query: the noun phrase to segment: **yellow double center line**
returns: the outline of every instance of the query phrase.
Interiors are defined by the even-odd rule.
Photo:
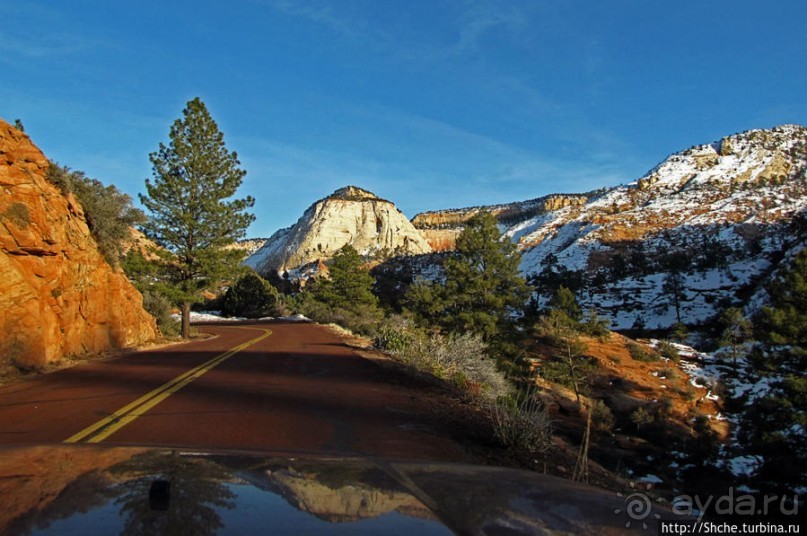
[[[200,377],[208,371],[225,361],[237,353],[257,343],[271,335],[271,330],[260,328],[244,328],[237,329],[253,329],[263,331],[262,335],[239,345],[186,372],[116,411],[107,417],[93,424],[65,440],[64,443],[75,443],[84,441],[88,443],[99,443],[117,431],[130,423],[170,396]]]

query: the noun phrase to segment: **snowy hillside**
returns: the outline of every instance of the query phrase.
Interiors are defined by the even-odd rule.
[[[803,248],[807,239],[805,212],[807,205],[807,149],[807,128],[789,125],[767,130],[749,131],[672,155],[638,181],[609,190],[581,205],[562,208],[505,228],[507,235],[516,242],[523,254],[522,271],[547,291],[561,282],[576,291],[582,303],[611,318],[614,328],[623,329],[634,327],[666,328],[678,321],[697,325],[728,305],[744,305],[788,251]]]

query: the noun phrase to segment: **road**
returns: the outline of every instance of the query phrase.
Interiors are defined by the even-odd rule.
[[[91,362],[0,388],[0,444],[89,443],[187,447],[205,449],[233,449],[452,461],[469,461],[464,448],[448,436],[443,423],[429,407],[438,402],[431,388],[360,356],[329,329],[315,324],[270,322],[203,326],[199,328],[215,337],[131,354],[115,359]]]

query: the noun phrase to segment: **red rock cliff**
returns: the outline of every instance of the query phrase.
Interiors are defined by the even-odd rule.
[[[155,321],[142,307],[142,297],[121,271],[115,271],[105,262],[89,232],[81,207],[72,195],[65,196],[45,178],[49,162],[28,136],[0,119],[0,362],[10,362],[25,367],[36,367],[64,357],[132,346],[154,339],[157,333]]]

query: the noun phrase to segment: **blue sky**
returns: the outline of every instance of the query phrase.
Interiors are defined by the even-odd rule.
[[[671,153],[748,129],[807,122],[807,2],[613,0],[452,0],[345,0],[121,1],[91,0],[0,1],[0,119],[22,119],[27,131],[48,157],[137,196],[152,171],[147,155],[167,140],[169,127],[192,97],[201,97],[248,173],[241,191],[257,199],[250,236],[264,236],[293,223],[312,202],[347,184],[355,184],[393,201],[410,218],[420,211],[522,200],[558,192],[580,192],[635,180]]]

